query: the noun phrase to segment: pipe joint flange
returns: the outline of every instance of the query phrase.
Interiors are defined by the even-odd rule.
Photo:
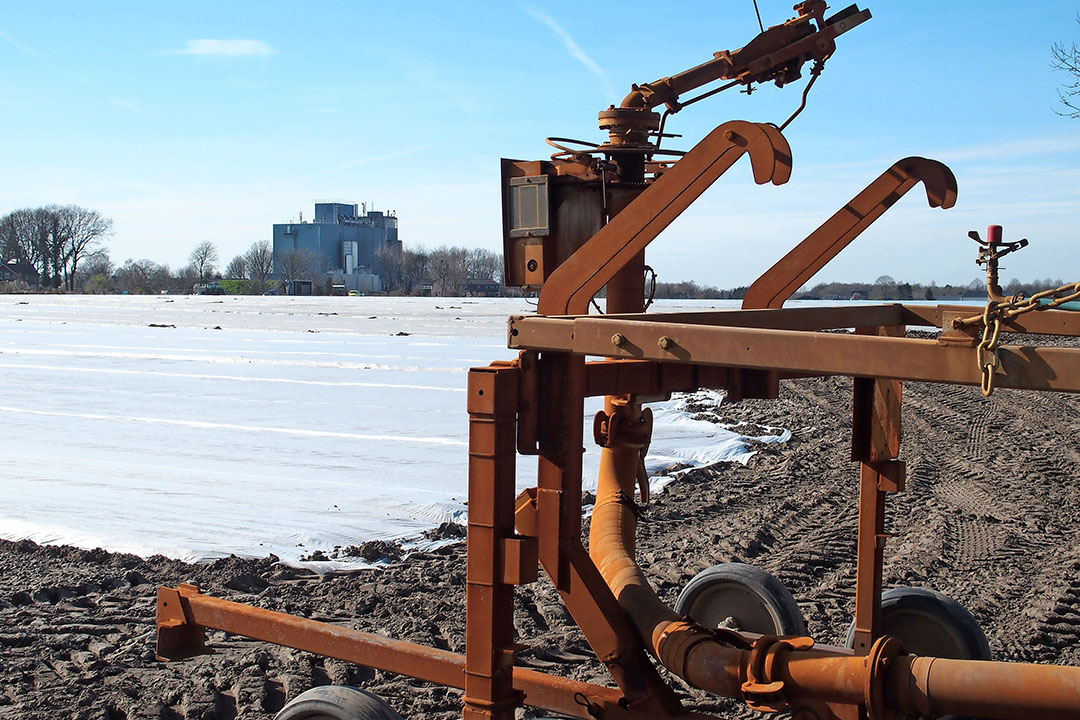
[[[744,700],[751,709],[761,712],[779,712],[787,709],[790,704],[784,692],[781,652],[810,650],[814,644],[813,639],[808,637],[780,637],[765,635],[755,640],[751,648],[746,666],[746,680],[741,687]]]
[[[651,441],[653,425],[653,415],[651,409],[616,403],[611,415],[602,410],[595,413],[593,425],[594,442],[602,448],[629,448],[647,452]]]
[[[874,643],[865,659],[865,699],[868,720],[898,720],[903,717],[903,713],[891,709],[887,706],[885,687],[888,667],[892,660],[907,653],[902,644],[897,638],[887,635],[880,638]]]

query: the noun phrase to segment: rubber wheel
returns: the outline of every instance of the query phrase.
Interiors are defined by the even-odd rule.
[[[309,689],[284,706],[274,718],[278,720],[402,720],[401,716],[383,700],[372,694],[357,688],[349,686],[327,685]]]
[[[976,620],[963,606],[947,596],[927,588],[901,587],[883,592],[881,605],[882,615],[882,633],[897,637],[910,653],[921,656],[976,660],[991,660],[991,653],[986,636]],[[854,647],[854,621],[849,627],[845,643],[850,648]]]
[[[710,567],[693,577],[680,594],[675,605],[675,611],[694,620],[707,628],[725,627],[729,629],[781,636],[806,634],[805,624],[800,610],[792,595],[777,578],[755,566],[738,563],[725,563]]]

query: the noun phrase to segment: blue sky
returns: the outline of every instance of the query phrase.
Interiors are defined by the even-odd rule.
[[[271,224],[310,215],[315,199],[341,199],[398,211],[405,247],[456,245],[501,249],[498,158],[539,159],[550,154],[543,137],[558,135],[601,141],[595,113],[622,98],[632,82],[648,82],[709,60],[714,51],[743,46],[758,30],[751,1],[702,3],[462,2],[230,2],[103,2],[91,3],[10,3],[0,18],[0,215],[18,207],[69,202],[95,208],[115,220],[116,233],[107,246],[114,261],[144,257],[179,267],[202,239],[216,242],[223,264],[258,240],[271,238]],[[648,257],[663,281],[691,280],[726,287],[747,284],[892,163],[910,154],[936,158],[951,166],[958,177],[959,201],[952,211],[931,210],[917,188],[818,275],[815,281],[873,279],[884,273],[909,282],[967,282],[980,275],[966,231],[1004,224],[1006,239],[1031,238],[1032,246],[1007,261],[1003,278],[1080,280],[1080,121],[1057,116],[1057,88],[1066,78],[1050,69],[1050,44],[1080,40],[1077,2],[950,2],[870,0],[874,19],[843,36],[801,115],[787,131],[795,168],[786,187],[755,186],[746,167],[735,167],[650,247]],[[669,121],[668,130],[685,135],[672,146],[686,148],[729,118],[780,122],[798,105],[801,83],[781,90],[768,85],[749,97],[732,91],[690,107]],[[791,1],[758,0],[766,25],[791,17]]]

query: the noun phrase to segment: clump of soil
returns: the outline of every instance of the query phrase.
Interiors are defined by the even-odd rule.
[[[342,549],[340,554],[392,562],[375,569],[322,575],[281,565],[277,560],[229,557],[204,565],[21,542],[0,542],[0,718],[271,718],[290,699],[314,684],[358,684],[387,699],[404,717],[460,718],[460,692],[289,649],[210,631],[212,655],[168,664],[154,660],[155,586],[194,582],[211,595],[458,652],[464,652],[465,543],[402,557],[399,546],[376,542]],[[908,468],[907,492],[889,496],[885,584],[930,587],[956,598],[982,624],[996,659],[1080,665],[1080,545],[1075,542],[1080,506],[1080,454],[1076,450],[1080,397],[999,390],[987,400],[976,389],[908,383],[904,388],[904,458]],[[713,404],[694,409],[725,423],[750,422],[791,429],[793,439],[741,463],[687,472],[642,510],[637,554],[659,595],[671,603],[693,574],[724,560],[753,563],[776,575],[792,591],[816,640],[840,644],[851,620],[854,596],[857,472],[849,458],[850,380],[815,379],[783,384],[779,400]],[[591,682],[612,682],[544,578],[517,591],[515,616],[521,644],[519,664]],[[675,681],[688,707],[735,717],[758,717],[740,704],[706,696]],[[455,538],[462,528],[449,523],[431,532],[432,539]]]
[[[458,523],[448,522],[444,522],[437,527],[424,533],[425,538],[432,541],[454,539],[464,539],[466,536],[466,528]]]

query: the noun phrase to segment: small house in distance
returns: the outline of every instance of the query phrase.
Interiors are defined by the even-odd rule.
[[[334,285],[344,285],[347,289],[363,293],[382,292],[385,273],[389,271],[384,258],[401,253],[401,242],[398,238],[398,218],[393,214],[368,209],[363,205],[335,202],[315,203],[315,213],[313,222],[282,223],[273,225],[273,246],[274,264],[271,278],[292,285],[297,281],[313,280],[321,284],[328,276]]]
[[[40,278],[37,269],[31,264],[26,262],[22,262],[14,258],[0,264],[0,282],[11,282],[22,283],[31,287],[37,286]]]

